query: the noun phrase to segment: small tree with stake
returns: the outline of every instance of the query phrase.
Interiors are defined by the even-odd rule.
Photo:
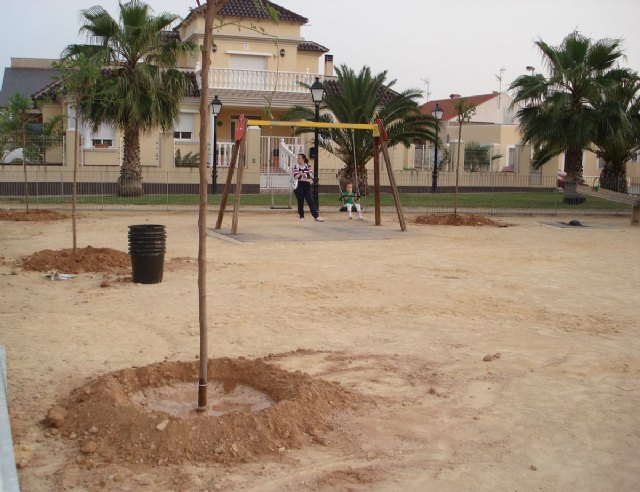
[[[76,219],[77,197],[77,178],[79,139],[80,115],[81,104],[87,101],[91,94],[100,69],[96,61],[82,53],[72,56],[70,56],[57,63],[54,63],[53,67],[61,72],[61,90],[72,96],[75,104],[75,110],[76,130],[74,134],[74,159],[72,189],[72,229],[73,255],[76,256],[77,242],[77,223]]]
[[[454,107],[456,114],[456,120],[458,124],[458,142],[455,179],[454,204],[454,217],[457,217],[458,194],[459,184],[460,151],[462,135],[462,128],[464,123],[468,123],[476,112],[476,105],[467,101],[466,98],[459,98],[454,102]]]
[[[29,201],[28,178],[26,167],[27,141],[28,136],[31,132],[29,125],[31,104],[30,100],[21,94],[17,93],[10,98],[8,107],[0,119],[0,133],[15,142],[20,142],[22,146],[22,162],[24,177],[24,196],[26,211],[27,215],[29,212]]]
[[[201,412],[205,411],[207,407],[208,361],[208,352],[206,286],[207,263],[206,258],[206,241],[207,233],[206,229],[207,203],[208,199],[207,190],[207,170],[206,166],[207,146],[207,139],[210,114],[208,96],[210,58],[211,60],[212,32],[215,16],[230,0],[207,0],[204,11],[205,23],[203,43],[201,47],[202,63],[201,76],[202,86],[199,111],[201,122],[199,136],[200,143],[199,152],[200,156],[199,171],[199,204],[198,227],[199,240],[198,261],[199,322],[200,334],[200,353],[198,399],[197,410]],[[263,0],[254,0],[257,6],[262,6]],[[199,8],[201,7],[200,0],[196,0]]]

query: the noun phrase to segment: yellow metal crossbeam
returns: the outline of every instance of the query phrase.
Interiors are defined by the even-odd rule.
[[[247,126],[273,126],[299,128],[301,127],[316,128],[325,128],[329,129],[334,128],[350,129],[371,131],[374,137],[379,137],[380,134],[378,126],[374,124],[360,124],[338,123],[315,122],[307,121],[279,121],[257,120],[252,120],[250,119],[246,121]]]

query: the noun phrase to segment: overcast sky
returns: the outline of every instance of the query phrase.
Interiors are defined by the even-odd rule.
[[[280,0],[275,2],[309,19],[309,24],[302,28],[302,37],[328,47],[336,65],[343,63],[357,70],[367,64],[375,72],[387,70],[390,78],[397,79],[396,89],[419,88],[426,92],[428,79],[430,99],[447,98],[452,92],[468,96],[500,90],[498,76],[502,75],[503,90],[530,65],[544,71],[540,55],[533,43],[540,38],[552,45],[558,45],[565,35],[576,29],[593,39],[622,38],[626,57],[625,66],[640,72],[640,0],[452,0],[446,1],[412,0]],[[10,63],[10,57],[56,58],[67,44],[85,41],[77,35],[80,24],[79,11],[98,3],[94,0],[31,0],[27,2],[0,0],[0,74]],[[156,13],[168,11],[185,17],[190,8],[197,5],[195,0],[148,0]],[[116,17],[117,0],[104,0],[100,3]]]

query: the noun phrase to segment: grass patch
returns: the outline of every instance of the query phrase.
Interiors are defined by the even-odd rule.
[[[556,192],[496,192],[492,193],[459,193],[458,198],[458,208],[517,209],[560,209],[583,210],[627,210],[630,206],[596,197],[586,196],[586,201],[579,205],[563,204],[563,194]],[[78,195],[78,204],[103,205],[146,206],[199,205],[199,196],[194,194],[160,194],[154,195],[148,194],[141,197],[120,197],[116,195]],[[405,193],[400,195],[402,206],[408,208],[449,208],[454,206],[454,193]],[[277,206],[284,206],[289,204],[289,195],[277,195],[273,198],[268,194],[241,195],[241,205],[270,207],[273,203]],[[70,205],[72,197],[64,196],[36,197],[32,196],[29,203],[43,205]],[[320,194],[320,205],[339,208],[340,202],[335,194]],[[381,206],[394,206],[393,198],[391,194],[381,194]],[[222,194],[208,195],[208,203],[212,206],[219,206]],[[370,209],[374,204],[373,194],[362,198],[362,203]],[[22,203],[22,198],[12,197],[10,198],[0,198],[0,203]],[[228,200],[228,206],[232,206],[234,198],[232,194]],[[293,208],[297,204],[293,196],[291,201]]]
[[[586,209],[609,210],[624,210],[630,208],[626,205],[596,197],[586,196],[586,200],[583,204],[577,205],[563,204],[563,193],[553,192],[507,192],[499,193],[462,193],[458,195],[458,207],[464,208],[529,209],[564,209],[581,210]],[[434,194],[426,193],[424,194],[401,194],[401,202],[404,207],[424,207],[429,208],[454,207],[455,195],[452,193]],[[382,200],[382,205],[393,205],[393,198],[389,195],[383,195]]]

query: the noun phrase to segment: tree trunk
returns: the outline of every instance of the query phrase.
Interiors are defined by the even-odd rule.
[[[583,204],[586,198],[577,192],[577,183],[582,177],[582,164],[583,152],[581,148],[575,148],[565,150],[565,171],[567,175],[564,188],[564,192],[563,203],[568,204]]]
[[[140,164],[140,137],[138,129],[124,128],[124,138],[123,161],[119,181],[119,196],[143,196],[141,169]]]
[[[457,149],[457,157],[455,178],[454,199],[454,218],[458,219],[457,218],[458,195],[459,183],[459,172],[460,158],[461,142],[462,122],[459,122],[459,127]]]
[[[74,259],[76,257],[77,239],[77,226],[76,219],[77,197],[77,175],[79,147],[79,118],[76,118],[74,137],[74,165],[73,170],[72,193],[72,233],[73,255]],[[76,97],[75,107],[79,112],[80,104],[80,99]]]
[[[599,185],[601,188],[623,193],[627,193],[626,170],[626,163],[622,162],[610,162],[605,164],[599,179]]]
[[[565,166],[564,170],[567,174],[567,179],[572,178],[579,180],[582,176],[583,169],[582,168],[583,151],[580,147],[576,149],[567,149],[565,152]]]
[[[200,356],[197,411],[205,412],[207,406],[208,360],[207,309],[206,288],[207,267],[206,250],[206,222],[208,194],[206,159],[207,153],[207,140],[210,116],[209,105],[209,73],[213,23],[215,15],[220,7],[212,0],[208,0],[205,12],[205,25],[202,49],[202,69],[201,74],[202,86],[200,102],[200,130],[199,134],[200,144],[199,183],[199,204],[198,227],[199,240],[198,259],[198,285],[200,341]]]
[[[28,182],[28,178],[26,164],[26,138],[25,129],[23,126],[22,137],[22,158],[24,178],[24,195],[26,211],[27,215],[29,212],[29,197]]]

